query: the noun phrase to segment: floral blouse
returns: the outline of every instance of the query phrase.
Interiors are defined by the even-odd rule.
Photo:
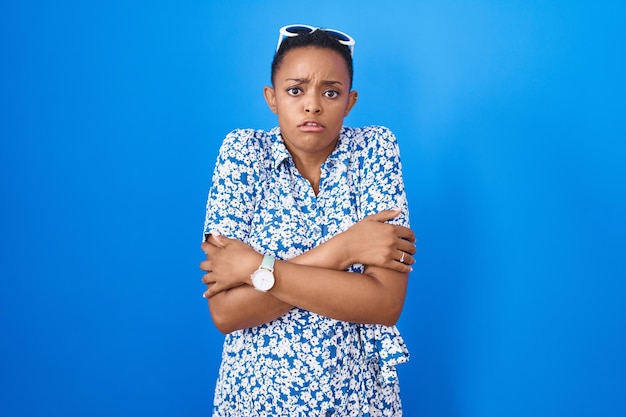
[[[297,170],[277,127],[269,131],[242,129],[231,132],[221,146],[208,197],[204,232],[217,231],[223,235],[244,241],[260,253],[287,260],[318,246],[365,217],[386,209],[402,208],[402,213],[391,222],[408,226],[408,209],[402,176],[399,151],[394,134],[385,127],[370,126],[362,128],[343,127],[336,148],[322,165],[319,191],[317,196],[308,181]],[[278,319],[256,327],[235,331],[225,336],[221,365],[214,400],[214,416],[401,416],[401,405],[395,365],[408,361],[408,351],[396,327],[358,324],[336,320],[295,307]],[[352,265],[348,271],[362,274],[364,265]]]

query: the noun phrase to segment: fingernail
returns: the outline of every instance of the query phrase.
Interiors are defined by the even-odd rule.
[[[207,298],[205,293],[203,293],[202,296],[203,298]]]

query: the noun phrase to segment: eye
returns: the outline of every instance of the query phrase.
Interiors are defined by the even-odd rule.
[[[335,99],[335,98],[339,97],[340,93],[338,91],[334,90],[328,90],[324,92],[324,96],[331,99]]]
[[[301,94],[302,94],[302,89],[299,87],[291,87],[287,89],[287,93],[291,96],[297,96]]]

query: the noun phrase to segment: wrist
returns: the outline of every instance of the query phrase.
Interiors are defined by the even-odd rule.
[[[333,251],[337,257],[337,263],[340,270],[345,270],[351,265],[358,262],[355,256],[350,252],[353,247],[348,230],[343,232],[336,236],[337,238],[337,250]]]
[[[260,254],[255,252],[253,257],[251,257],[249,273],[245,276],[243,282],[247,285],[253,286],[252,280],[251,278],[255,271],[257,271],[260,266],[263,262],[264,256]]]
[[[264,292],[266,292],[273,288],[275,282],[274,271],[274,266],[276,259],[272,256],[266,255],[262,257],[262,261],[258,269],[251,274],[250,279],[253,287],[257,290]]]

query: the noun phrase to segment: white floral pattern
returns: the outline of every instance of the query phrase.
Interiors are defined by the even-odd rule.
[[[259,252],[287,260],[315,247],[367,216],[386,209],[402,208],[402,213],[392,222],[408,226],[408,209],[402,177],[399,151],[394,134],[385,127],[369,126],[364,128],[343,128],[336,148],[321,167],[320,189],[317,197],[308,182],[297,170],[277,128],[268,131],[243,129],[233,131],[225,138],[219,153],[208,198],[204,232],[217,231],[226,236],[242,240]],[[294,308],[280,318],[259,326],[233,332],[225,337],[221,366],[214,399],[214,416],[401,416],[401,405],[395,365],[408,361],[408,351],[396,327],[349,323],[318,315],[299,308]],[[363,265],[353,265],[349,270],[355,273],[363,273]]]

